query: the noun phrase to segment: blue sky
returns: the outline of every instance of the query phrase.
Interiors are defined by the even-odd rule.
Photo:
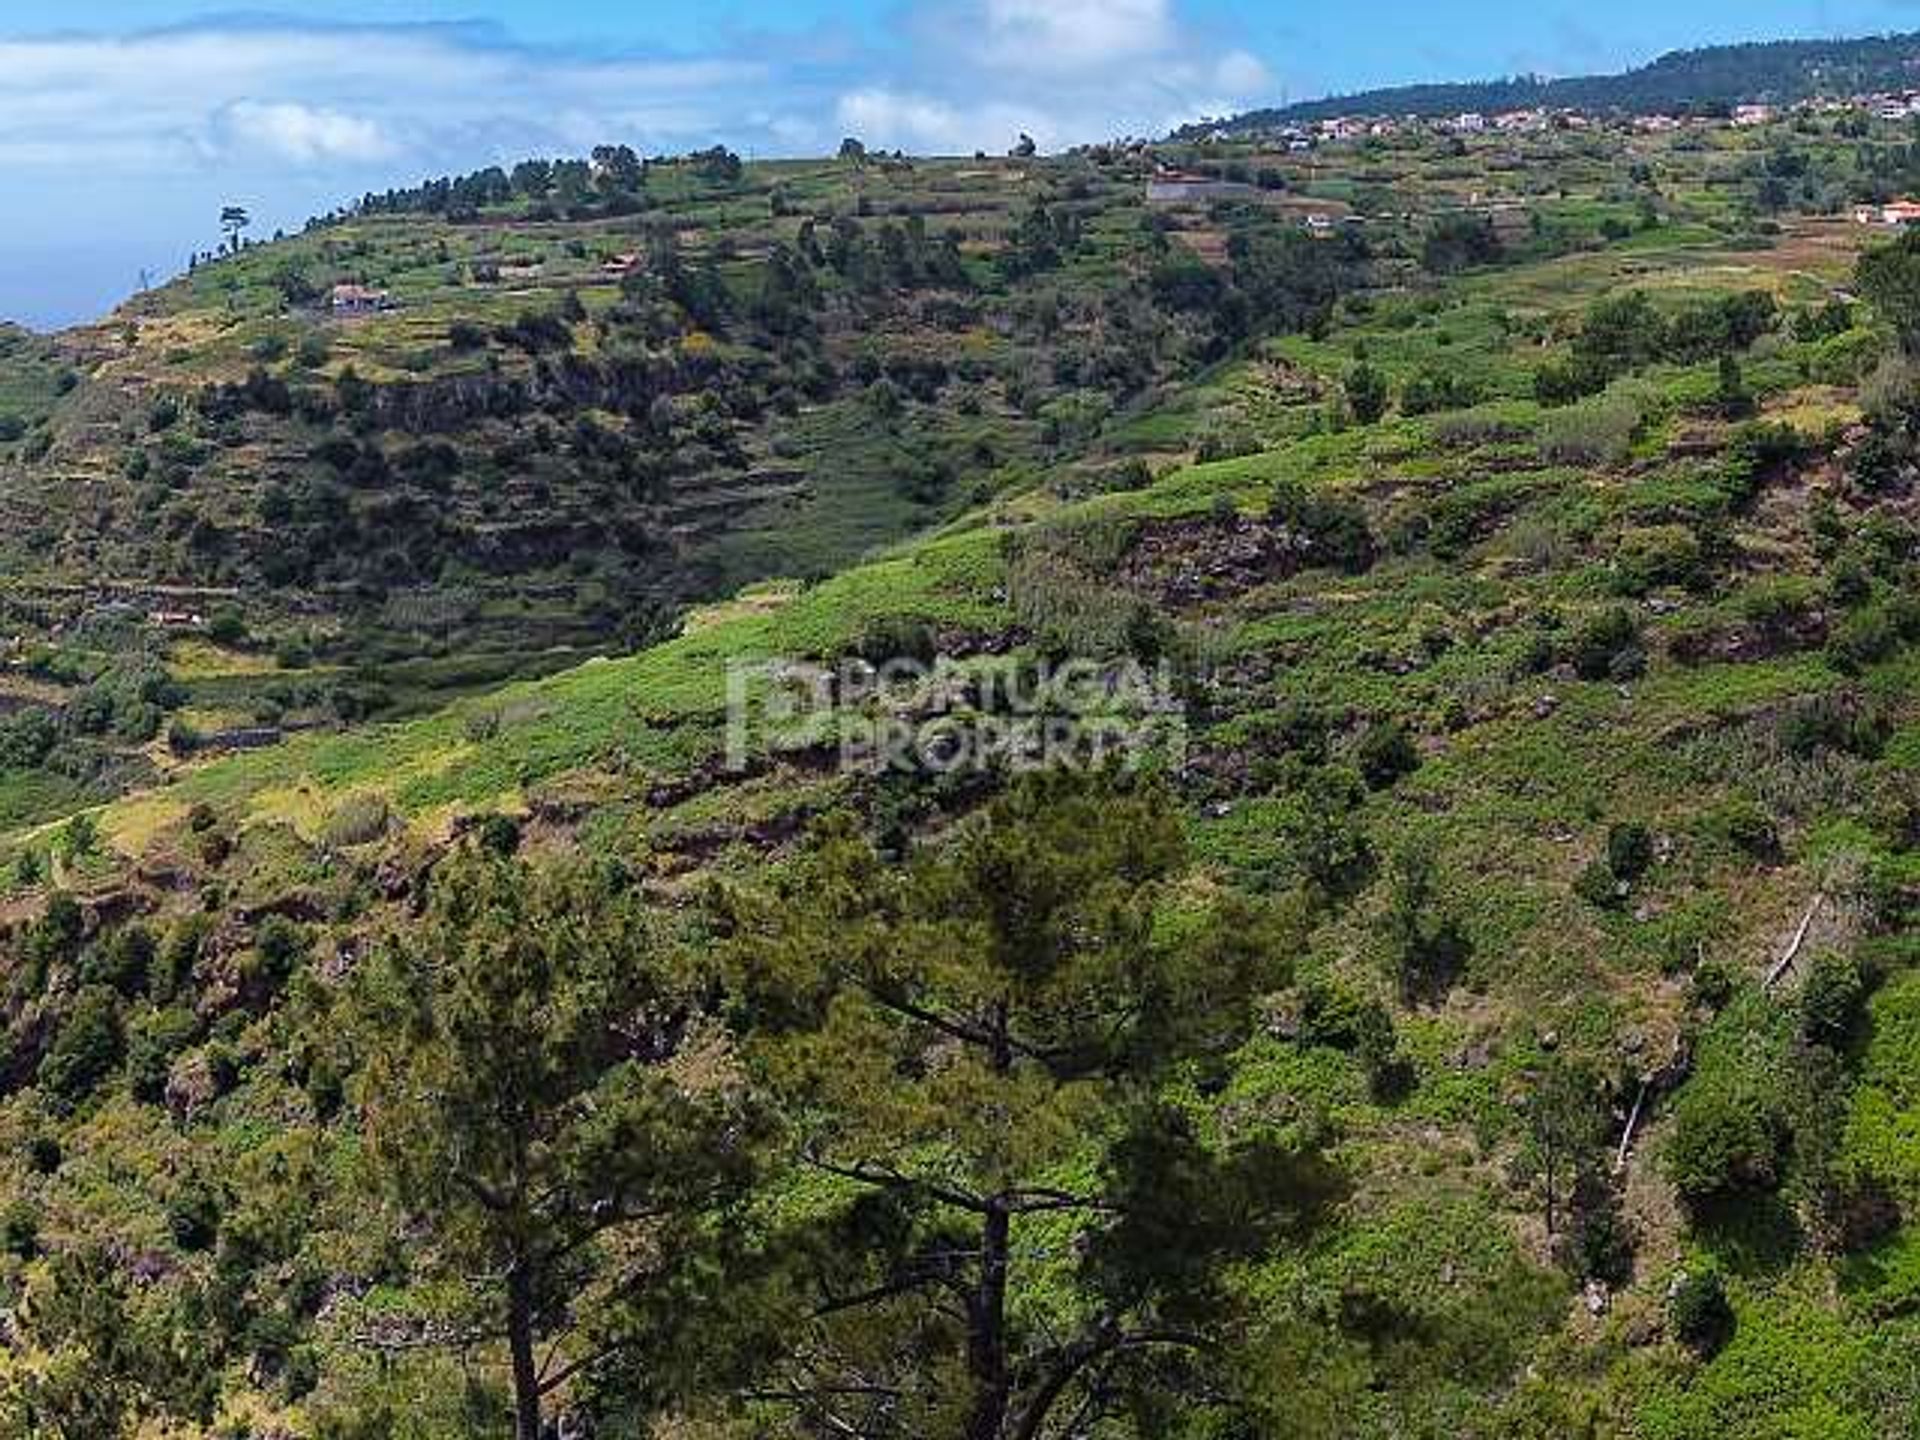
[[[1525,7],[1488,0],[1381,0],[1358,6],[1276,0],[956,0],[412,0],[408,3],[281,3],[245,12],[163,0],[93,0],[65,9],[36,0],[0,0],[0,315],[45,327],[102,314],[147,272],[163,276],[215,239],[222,204],[247,204],[265,234],[370,189],[536,153],[576,153],[613,138],[653,153],[723,141],[750,155],[819,153],[852,132],[871,144],[926,152],[1005,148],[1022,129],[1050,147],[1122,134],[1152,134],[1199,116],[1399,81],[1617,69],[1679,46],[1738,39],[1920,30],[1920,0],[1836,0],[1820,3],[1543,0]]]

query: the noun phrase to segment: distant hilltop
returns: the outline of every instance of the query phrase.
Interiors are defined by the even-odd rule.
[[[1342,117],[1439,116],[1549,109],[1622,112],[1632,114],[1723,113],[1740,104],[1786,105],[1813,98],[1899,93],[1920,86],[1920,32],[1867,38],[1746,43],[1677,51],[1620,74],[1554,78],[1523,76],[1477,82],[1416,84],[1313,100],[1188,127],[1183,136],[1263,130]]]

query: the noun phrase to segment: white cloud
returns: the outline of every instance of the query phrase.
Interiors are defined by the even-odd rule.
[[[835,110],[841,129],[885,147],[935,154],[961,154],[984,148],[1004,149],[1021,133],[1051,132],[1051,120],[1043,110],[995,100],[964,106],[937,97],[871,86],[841,95]]]
[[[733,98],[769,77],[762,63],[726,57],[606,57],[514,46],[485,28],[430,25],[315,25],[268,21],[210,21],[190,26],[131,34],[0,39],[0,165],[67,162],[131,172],[258,161],[333,169],[403,161],[438,170],[615,135],[657,149],[723,133]]]
[[[985,0],[984,13],[978,16],[979,30],[995,63],[1042,70],[1067,70],[1097,68],[1164,53],[1177,43],[1178,33],[1168,0]]]
[[[257,147],[299,164],[329,161],[374,162],[398,155],[400,146],[372,119],[294,102],[260,102],[245,100],[229,105],[218,118],[218,129],[237,147]]]
[[[1234,50],[1220,57],[1216,63],[1214,79],[1217,87],[1228,96],[1239,98],[1253,97],[1272,86],[1272,77],[1265,64],[1257,57],[1243,50]]]
[[[1261,98],[1267,73],[1257,58],[1203,33],[1180,12],[1180,0],[907,0],[898,31],[850,43],[837,31],[830,44],[764,37],[709,55],[640,55],[529,47],[486,25],[314,24],[268,19],[211,20],[157,31],[0,38],[0,168],[87,166],[95,172],[137,175],[289,166],[318,173],[380,170],[387,184],[427,173],[618,138],[654,150],[725,140],[742,149],[791,152],[831,146],[837,128],[860,127],[877,144],[944,149],[1003,148],[1023,128],[1053,146],[1193,117],[1202,108]]]
[[[1216,114],[1266,99],[1272,80],[1258,57],[1220,41],[1184,18],[1175,0],[920,0],[907,21],[907,44],[840,97],[837,110],[843,124],[877,146],[958,151],[1003,149],[1023,130],[1049,148],[1125,134],[1156,133],[1206,114]]]

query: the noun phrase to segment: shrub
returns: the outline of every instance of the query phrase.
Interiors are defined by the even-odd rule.
[[[58,891],[51,896],[40,919],[34,923],[29,932],[29,949],[39,959],[50,962],[71,959],[76,952],[85,926],[85,916],[77,900],[66,891]]]
[[[1746,383],[1739,362],[1730,354],[1721,356],[1718,363],[1714,406],[1723,418],[1736,419],[1751,414],[1754,408],[1754,398]]]
[[[1684,1200],[1699,1206],[1744,1191],[1772,1189],[1779,1180],[1780,1128],[1759,1095],[1744,1087],[1707,1083],[1698,1077],[1682,1089],[1674,1108],[1673,1125],[1665,1158],[1668,1177]]]
[[[1449,449],[1467,449],[1485,445],[1523,439],[1528,432],[1525,428],[1513,422],[1492,416],[1470,413],[1441,415],[1431,422],[1431,434],[1436,444]]]
[[[74,1104],[85,1098],[119,1064],[125,1044],[117,994],[108,986],[93,985],[82,988],[39,1068],[39,1081],[57,1098]]]
[[[1767,811],[1749,798],[1738,796],[1729,799],[1703,817],[1703,827],[1709,838],[1756,861],[1768,862],[1778,859],[1780,854],[1780,836],[1774,821]]]
[[[1631,1279],[1635,1245],[1633,1231],[1623,1212],[1620,1191],[1605,1172],[1594,1164],[1585,1164],[1577,1172],[1569,1205],[1570,1221],[1559,1246],[1561,1262],[1576,1278],[1594,1278],[1612,1286],[1622,1285]]]
[[[1396,721],[1369,724],[1356,749],[1355,762],[1370,790],[1384,790],[1420,765],[1419,752],[1403,726]]]
[[[1753,421],[1739,427],[1729,440],[1722,467],[1727,485],[1738,500],[1750,499],[1760,485],[1798,460],[1805,451],[1805,442],[1792,425],[1777,422]]]
[[[1154,482],[1154,473],[1146,461],[1137,455],[1101,472],[1100,476],[1101,488],[1108,492],[1132,492],[1150,488]]]
[[[1241,425],[1217,423],[1208,426],[1200,436],[1196,445],[1195,459],[1197,463],[1211,463],[1260,453],[1262,449],[1259,439],[1251,430]]]
[[[90,951],[82,966],[82,981],[108,985],[129,997],[137,996],[145,989],[157,947],[150,932],[137,922],[123,927]]]
[[[1396,858],[1382,928],[1402,995],[1409,1003],[1432,1002],[1444,998],[1465,971],[1474,953],[1471,941],[1454,917],[1447,913],[1435,890],[1433,860],[1424,852],[1408,851]]]
[[[96,853],[99,845],[98,821],[90,814],[83,812],[72,817],[62,829],[60,840],[61,849],[70,858],[76,860],[84,859]]]
[[[1388,396],[1386,382],[1377,370],[1364,361],[1352,368],[1346,378],[1344,388],[1348,407],[1355,420],[1362,424],[1370,424],[1379,420],[1386,411]]]
[[[1874,584],[1865,567],[1854,555],[1840,555],[1826,580],[1826,592],[1832,601],[1847,611],[1865,604],[1874,594]]]
[[[1884,357],[1870,375],[1860,384],[1859,403],[1866,416],[1879,432],[1902,429],[1910,417],[1920,413],[1920,365],[1906,355],[1892,354]]]
[[[250,977],[259,980],[277,990],[291,977],[308,952],[309,943],[302,926],[285,916],[269,915],[262,922],[255,937],[253,953],[244,968]]]
[[[1502,256],[1502,247],[1490,217],[1475,212],[1441,216],[1431,225],[1423,238],[1421,257],[1424,268],[1435,274],[1450,274],[1476,266],[1496,263]]]
[[[1735,1319],[1721,1276],[1716,1270],[1705,1269],[1679,1276],[1670,1290],[1668,1312],[1675,1337],[1702,1356],[1710,1356],[1722,1348],[1731,1335]]]
[[[127,1047],[127,1069],[129,1090],[135,1099],[147,1104],[158,1104],[164,1099],[166,1086],[174,1059],[191,1044],[197,1033],[197,1023],[191,1011],[181,1005],[148,1011],[130,1026]]]
[[[876,667],[907,661],[917,665],[931,665],[938,655],[938,641],[933,629],[923,621],[903,616],[888,616],[869,620],[854,643],[852,654]]]
[[[1826,652],[1833,666],[1844,673],[1852,674],[1891,658],[1900,648],[1903,637],[1894,615],[1885,604],[1874,604],[1861,607],[1842,618],[1829,635]]]
[[[15,857],[11,869],[15,885],[22,889],[38,886],[45,877],[45,867],[40,853],[30,848],[22,848]]]
[[[211,1249],[218,1233],[221,1207],[219,1197],[211,1187],[196,1179],[185,1184],[169,1204],[167,1214],[169,1229],[175,1244],[183,1251],[190,1253]]]
[[[328,845],[338,848],[348,848],[372,843],[385,835],[391,822],[391,812],[385,799],[377,795],[361,794],[348,797],[338,805],[325,826],[324,839]]]
[[[8,1205],[0,1222],[0,1247],[8,1254],[22,1260],[32,1260],[39,1252],[39,1215],[32,1205],[24,1200],[17,1200]]]
[[[482,851],[504,858],[512,856],[519,848],[522,837],[521,824],[514,817],[502,814],[490,814],[482,821],[476,832],[476,843]]]
[[[1707,960],[1696,967],[1690,983],[1690,1004],[1709,1012],[1716,1012],[1724,1008],[1732,999],[1735,987],[1735,977],[1726,964],[1717,960]]]
[[[1622,534],[1614,556],[1614,585],[1622,593],[1639,596],[1659,586],[1701,587],[1709,577],[1709,568],[1705,562],[1705,551],[1697,534],[1688,526],[1673,524],[1631,528]]]
[[[1317,976],[1301,986],[1301,1040],[1306,1043],[1349,1052],[1392,1045],[1393,1025],[1383,1006],[1332,976]]]
[[[1375,1094],[1383,1097],[1406,1088],[1411,1069],[1398,1053],[1398,1042],[1391,1016],[1379,1001],[1360,994],[1331,976],[1316,977],[1302,987],[1301,1038],[1304,1042],[1352,1053],[1362,1062]]]
[[[1286,528],[1307,540],[1311,562],[1360,574],[1371,567],[1376,556],[1376,544],[1362,506],[1357,500],[1309,490],[1295,481],[1283,480],[1276,485],[1269,502],[1268,523]]]
[[[1644,652],[1638,625],[1631,613],[1622,606],[1614,606],[1585,621],[1573,637],[1570,658],[1577,674],[1586,681],[1623,677],[1644,667]],[[1634,659],[1637,655],[1639,664],[1637,669]]]
[[[1842,1045],[1859,1016],[1865,993],[1865,985],[1858,966],[1848,956],[1823,951],[1812,960],[1800,992],[1798,1007],[1801,1033],[1810,1042],[1834,1046]]]
[[[1463,409],[1478,402],[1480,395],[1472,382],[1451,370],[1426,367],[1403,385],[1400,406],[1402,413],[1410,416],[1427,414],[1440,411]]]
[[[1657,359],[1666,342],[1665,325],[1645,292],[1634,290],[1602,297],[1591,304],[1583,317],[1581,329],[1574,342],[1575,355],[1593,366],[1615,375]]]
[[[1886,490],[1898,482],[1908,463],[1907,446],[1896,441],[1885,432],[1875,429],[1868,432],[1846,456],[1847,473],[1857,487],[1871,494]]]
[[[205,737],[195,726],[183,718],[176,717],[170,721],[167,731],[167,745],[170,753],[179,758],[190,757],[201,749],[205,742]]]
[[[1584,902],[1602,909],[1610,909],[1624,901],[1626,886],[1602,860],[1595,860],[1584,867],[1573,883],[1573,893]]]
[[[1639,405],[1625,396],[1607,396],[1554,412],[1541,421],[1538,444],[1542,458],[1549,463],[1571,465],[1615,465],[1627,458],[1644,418]]]
[[[1798,628],[1809,622],[1817,608],[1817,595],[1811,583],[1797,577],[1759,579],[1740,594],[1738,605],[1740,615],[1770,641],[1778,642],[1787,638]]]
[[[192,978],[206,939],[213,927],[212,918],[204,913],[184,916],[174,924],[159,947],[148,979],[148,994],[157,1003],[165,1003],[181,992]]]
[[[1871,760],[1878,756],[1886,744],[1890,723],[1881,707],[1847,689],[1801,697],[1785,706],[1774,719],[1775,737],[1781,749],[1798,758],[1811,759],[1825,752],[1837,752]]]
[[[214,611],[209,620],[207,631],[208,638],[217,644],[230,647],[244,646],[249,641],[249,631],[244,614],[237,606],[224,605]]]
[[[1633,823],[1612,825],[1609,830],[1606,845],[1607,867],[1620,880],[1631,882],[1643,874],[1650,866],[1654,857],[1652,836],[1645,826]]]
[[[1577,357],[1572,360],[1548,363],[1536,371],[1534,379],[1534,395],[1537,402],[1545,407],[1557,407],[1570,405],[1583,398],[1603,391],[1611,377],[1606,368],[1589,360]]]

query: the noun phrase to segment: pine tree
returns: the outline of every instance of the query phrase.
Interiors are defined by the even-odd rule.
[[[364,1049],[357,1089],[373,1173],[425,1237],[415,1252],[419,1269],[473,1288],[473,1305],[493,1313],[508,1345],[518,1440],[538,1440],[543,1399],[637,1342],[617,1324],[630,1293],[671,1284],[674,1268],[696,1264],[713,1219],[749,1190],[764,1122],[708,1002],[711,991],[685,950],[668,944],[633,900],[581,871],[540,872],[498,856],[467,855],[437,877],[431,913],[355,977],[354,1016]]]
[[[1295,934],[1275,914],[1187,889],[1182,828],[1159,792],[1132,784],[1057,774],[1025,780],[966,826],[951,845],[891,868],[847,825],[834,826],[791,883],[770,901],[734,898],[728,920],[762,1032],[757,1049],[803,1127],[803,1160],[839,1204],[811,1277],[821,1290],[813,1324],[798,1330],[781,1387],[809,1431],[1028,1440],[1066,1403],[1099,1405],[1168,1372],[1170,1353],[1205,1358],[1222,1339],[1231,1305],[1218,1284],[1218,1262],[1307,1227],[1335,1186],[1319,1157],[1267,1145],[1216,1146],[1162,1088],[1175,1077],[1205,1076],[1251,1033],[1254,997],[1284,982]],[[1066,1289],[1045,1315],[1014,1301],[1041,1270]]]

